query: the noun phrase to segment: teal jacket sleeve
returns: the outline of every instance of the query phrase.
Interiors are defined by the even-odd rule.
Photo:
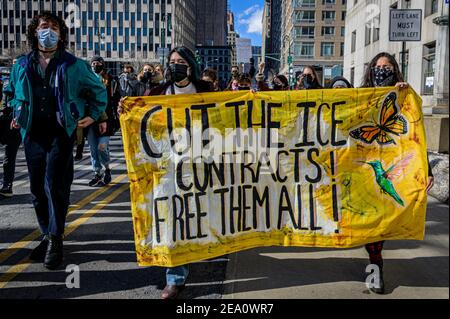
[[[80,61],[83,75],[80,82],[81,84],[81,91],[89,91],[90,94],[84,95],[86,97],[86,101],[89,106],[90,110],[90,117],[97,121],[105,110],[107,105],[107,92],[105,87],[101,81],[97,77],[92,70],[88,63],[84,61]]]

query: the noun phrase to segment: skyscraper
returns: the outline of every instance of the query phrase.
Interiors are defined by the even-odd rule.
[[[281,66],[282,72],[287,74],[289,70],[288,55],[292,56],[293,60],[292,66],[295,75],[299,74],[306,65],[312,65],[319,75],[321,84],[327,85],[333,76],[333,70],[342,69],[345,32],[346,1],[330,0],[294,0],[292,1],[283,1],[283,16],[281,40]]]
[[[237,64],[236,40],[237,36],[234,25],[234,13],[228,10],[227,15],[227,43],[232,49],[232,57],[231,55],[232,62],[232,66],[236,66]]]
[[[278,73],[280,66],[280,53],[282,46],[281,32],[282,28],[282,12],[283,0],[265,0],[263,16],[263,37],[262,54],[265,58],[266,66],[266,71],[271,70],[274,74]]]
[[[92,1],[88,0],[62,1],[58,0],[44,1],[35,1],[16,0],[12,1],[2,1],[0,21],[0,59],[11,61],[21,50],[26,50],[26,29],[32,17],[45,10],[50,11],[65,19],[69,29],[69,50],[79,57],[87,59],[98,53],[107,61],[120,63],[124,62],[143,61],[155,62],[160,61],[158,54],[158,48],[166,48],[165,52],[176,46],[183,45],[195,50],[195,0],[157,0],[153,1],[143,0],[128,1],[120,0],[111,1],[101,0]]]
[[[196,46],[227,46],[227,0],[196,0]]]

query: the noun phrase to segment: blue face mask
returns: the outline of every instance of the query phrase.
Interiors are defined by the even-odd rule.
[[[38,40],[40,45],[46,49],[54,48],[58,43],[59,39],[59,35],[54,31],[49,28],[45,29],[42,29],[38,31]]]

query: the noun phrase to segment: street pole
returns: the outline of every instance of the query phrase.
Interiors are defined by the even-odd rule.
[[[402,74],[405,79],[406,69],[406,41],[403,41],[402,44],[402,56],[401,60],[402,66]]]

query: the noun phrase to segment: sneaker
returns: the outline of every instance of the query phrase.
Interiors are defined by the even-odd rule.
[[[99,186],[97,185],[101,182],[103,185],[102,176],[103,175],[96,173],[93,178],[88,184],[88,185],[92,187],[95,186]]]
[[[7,198],[11,198],[13,195],[12,189],[12,185],[3,185],[3,186],[0,190],[0,200],[3,199]]]
[[[112,178],[111,177],[111,171],[110,169],[106,169],[105,172],[103,179],[104,186],[105,185],[106,185],[110,183]]]

